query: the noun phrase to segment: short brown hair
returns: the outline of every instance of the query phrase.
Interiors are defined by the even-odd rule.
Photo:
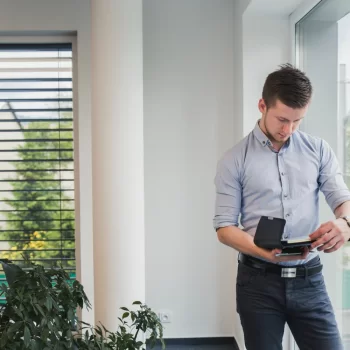
[[[282,64],[279,69],[269,74],[266,80],[263,88],[262,97],[264,100],[267,108],[273,107],[278,99],[279,100],[289,107],[297,109],[300,108],[304,108],[310,101],[312,93],[312,86],[310,80],[303,72],[289,64]]]

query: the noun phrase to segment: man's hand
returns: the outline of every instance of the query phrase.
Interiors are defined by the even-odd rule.
[[[312,248],[318,247],[317,249],[326,253],[330,253],[335,251],[342,247],[350,238],[350,229],[344,219],[339,218],[339,219],[322,224],[319,228],[310,235],[311,240],[317,240],[311,244]]]
[[[309,253],[309,249],[307,247],[303,247],[302,250],[302,255],[279,256],[275,255],[278,254],[282,252],[282,250],[280,249],[266,250],[264,248],[264,253],[262,256],[263,258],[268,260],[273,263],[276,263],[290,261],[303,260],[307,257]]]

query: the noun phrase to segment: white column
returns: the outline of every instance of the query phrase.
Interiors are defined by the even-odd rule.
[[[113,332],[117,329],[120,312],[119,307],[128,306],[135,300],[145,301],[145,248],[144,225],[144,175],[143,152],[143,79],[142,30],[142,0],[92,0],[92,102],[93,210],[94,252],[95,322],[101,322]]]

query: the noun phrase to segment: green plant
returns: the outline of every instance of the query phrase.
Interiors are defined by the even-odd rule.
[[[161,343],[164,350],[165,346],[163,339],[163,328],[156,314],[148,307],[140,302],[132,303],[139,310],[130,310],[123,307],[123,315],[119,318],[120,324],[115,332],[108,331],[103,325],[94,327],[89,324],[79,322],[76,315],[77,308],[90,308],[90,304],[82,285],[77,281],[69,281],[69,276],[63,268],[52,268],[46,271],[43,266],[31,264],[29,269],[24,269],[16,265],[3,263],[9,286],[2,284],[0,288],[2,294],[6,294],[6,303],[0,310],[0,349],[7,350],[65,350],[70,349],[103,350],[137,350],[146,348],[144,342],[139,339],[143,332],[148,338],[147,342],[152,349],[158,339]]]
[[[121,324],[116,332],[109,332],[103,325],[92,328],[90,326],[90,332],[86,331],[84,336],[77,339],[77,343],[78,349],[91,350],[104,349],[127,350],[134,350],[145,349],[145,343],[137,338],[141,332],[148,336],[147,343],[151,349],[155,346],[158,338],[162,345],[162,349],[165,349],[165,344],[163,338],[163,328],[156,314],[147,306],[136,300],[132,305],[138,305],[139,309],[135,311],[129,309],[125,307],[120,308],[125,311],[124,312],[121,318],[118,318]]]
[[[6,293],[6,304],[0,309],[0,348],[7,350],[17,350],[29,349],[33,350],[66,349],[72,349],[74,342],[73,331],[77,325],[76,311],[77,307],[91,307],[81,284],[77,281],[71,282],[67,273],[62,268],[45,270],[43,266],[37,265],[31,265],[31,269],[25,270],[16,265],[11,264],[4,267],[9,280],[13,281],[8,286],[1,284],[1,293]]]

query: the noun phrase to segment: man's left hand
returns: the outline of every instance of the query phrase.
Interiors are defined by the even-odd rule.
[[[317,249],[326,253],[330,253],[335,251],[342,247],[350,238],[350,229],[344,219],[340,218],[333,221],[330,221],[323,224],[315,231],[310,235],[311,240],[317,240],[311,244],[311,248],[319,247]]]

